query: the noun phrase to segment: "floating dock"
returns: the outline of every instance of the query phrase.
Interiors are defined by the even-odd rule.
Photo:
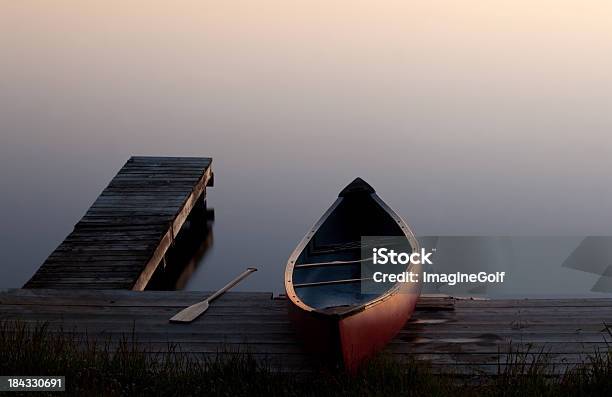
[[[196,205],[205,205],[206,187],[213,185],[212,158],[178,157],[131,157],[77,224],[72,232],[47,259],[29,281],[25,284],[24,288],[93,289],[120,289],[143,290],[181,229],[182,225]]]
[[[215,300],[207,312],[191,324],[173,324],[168,321],[177,311],[209,296],[208,292],[164,291],[134,292],[130,291],[52,290],[23,289],[0,292],[0,320],[18,320],[30,325],[47,323],[50,330],[72,331],[100,341],[113,343],[123,338],[152,353],[178,352],[200,356],[214,357],[218,354],[248,353],[274,368],[292,371],[312,370],[316,365],[303,350],[289,323],[286,298],[273,298],[272,293],[230,292]],[[416,312],[404,328],[388,346],[386,351],[398,360],[411,359],[427,362],[438,372],[463,374],[481,373],[494,374],[510,360],[509,351],[543,357],[559,371],[583,362],[596,352],[607,351],[610,334],[605,324],[612,324],[612,299],[532,300],[461,300],[443,296],[425,296],[419,301]]]

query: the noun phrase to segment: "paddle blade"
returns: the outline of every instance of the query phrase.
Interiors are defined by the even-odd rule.
[[[198,317],[208,309],[209,305],[208,300],[197,303],[182,310],[171,318],[169,322],[180,323],[190,323]]]

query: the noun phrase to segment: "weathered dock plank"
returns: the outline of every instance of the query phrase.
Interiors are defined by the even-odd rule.
[[[211,185],[213,176],[210,158],[182,157],[131,157],[108,185],[66,238],[47,259],[29,281],[25,284],[24,288],[93,289],[122,289],[143,290],[197,202],[205,198],[205,188]]]
[[[142,292],[120,291],[22,289],[0,292],[0,321],[18,320],[32,326],[47,323],[52,333],[63,328],[113,344],[125,336],[151,353],[175,351],[196,355],[215,355],[219,353],[248,352],[274,366],[288,370],[310,370],[316,365],[303,350],[288,321],[286,300],[272,297],[272,293],[252,292],[229,292],[214,302],[208,312],[190,324],[172,324],[167,320],[181,309],[205,298],[210,293],[178,291],[148,291]],[[612,299],[548,300],[458,300],[442,296],[421,298],[412,318],[387,348],[387,353],[399,360],[412,359],[427,362],[437,371],[454,373],[479,372],[493,373],[514,357],[507,353],[526,353],[539,356],[555,366],[558,371],[583,362],[594,352],[607,350],[611,338],[606,324],[612,324]]]

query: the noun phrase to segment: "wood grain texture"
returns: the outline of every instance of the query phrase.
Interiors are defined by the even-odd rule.
[[[198,200],[204,199],[206,188],[212,180],[212,159],[191,157],[131,157],[108,185],[66,238],[47,259],[23,288],[94,289],[124,289],[143,290]]]
[[[68,290],[23,289],[0,292],[0,320],[7,321],[17,320],[32,326],[47,323],[51,332],[68,330],[114,344],[124,337],[152,353],[174,351],[196,356],[246,352],[280,369],[293,371],[312,370],[316,365],[304,351],[295,335],[287,316],[287,300],[262,292],[228,292],[213,302],[207,312],[190,324],[171,324],[168,319],[182,309],[209,296],[210,292],[99,290]],[[426,362],[435,370],[446,373],[495,372],[511,358],[508,353],[516,351],[533,356],[537,355],[555,365],[554,370],[562,370],[587,360],[589,355],[606,350],[611,339],[604,324],[612,324],[612,299],[546,300],[460,300],[445,296],[423,296],[419,301],[414,315],[385,350],[396,360],[413,359]]]

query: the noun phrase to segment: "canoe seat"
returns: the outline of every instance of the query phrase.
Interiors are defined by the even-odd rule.
[[[350,242],[346,242],[342,243],[334,244],[317,245],[312,247],[310,253],[311,255],[315,255],[340,252],[346,251],[357,250],[361,248],[361,241],[352,241]]]
[[[393,236],[381,236],[378,238],[367,238],[367,245],[363,245],[361,240],[344,242],[335,244],[317,244],[312,247],[309,253],[313,255],[340,252],[379,246],[388,246],[386,247],[397,245],[399,236],[395,235]]]
[[[298,264],[293,267],[296,269],[311,268],[331,266],[346,265],[366,262],[370,261],[374,258],[370,257],[370,258],[356,260],[342,261],[333,261],[314,263]]]
[[[320,286],[331,285],[344,284],[355,283],[372,280],[372,278],[353,278],[351,279],[333,280],[307,283],[295,284],[293,286],[294,288],[315,287]]]

